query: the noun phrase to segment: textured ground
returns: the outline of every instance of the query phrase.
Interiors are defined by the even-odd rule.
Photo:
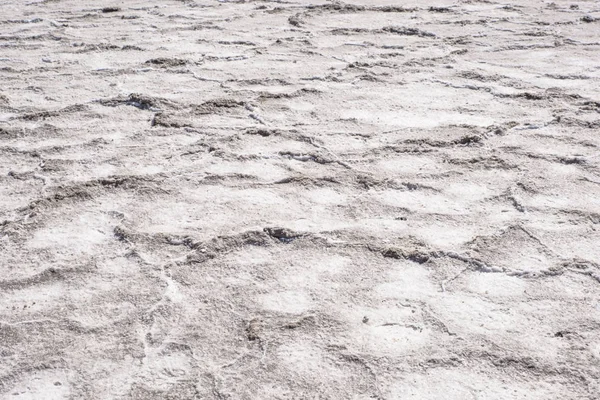
[[[598,399],[600,393],[600,7],[596,1],[415,1],[358,0],[353,2],[169,0],[154,1],[0,0],[0,398],[16,399]]]

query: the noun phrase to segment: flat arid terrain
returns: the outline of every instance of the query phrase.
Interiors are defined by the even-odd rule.
[[[0,0],[0,399],[108,399],[333,399],[337,400],[472,399],[600,399],[600,5],[597,1],[373,0],[145,0],[99,1],[85,0]]]

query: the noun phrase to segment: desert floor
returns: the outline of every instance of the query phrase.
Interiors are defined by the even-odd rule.
[[[100,1],[82,0],[0,1],[0,395],[1,399],[598,399],[600,395],[600,4],[595,1],[426,1],[353,0],[345,3],[317,0],[158,0]]]

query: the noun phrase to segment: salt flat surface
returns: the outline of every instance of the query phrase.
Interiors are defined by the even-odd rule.
[[[204,0],[124,1],[56,0],[0,2],[0,399],[599,399],[600,393],[600,8],[597,1],[347,1]]]

